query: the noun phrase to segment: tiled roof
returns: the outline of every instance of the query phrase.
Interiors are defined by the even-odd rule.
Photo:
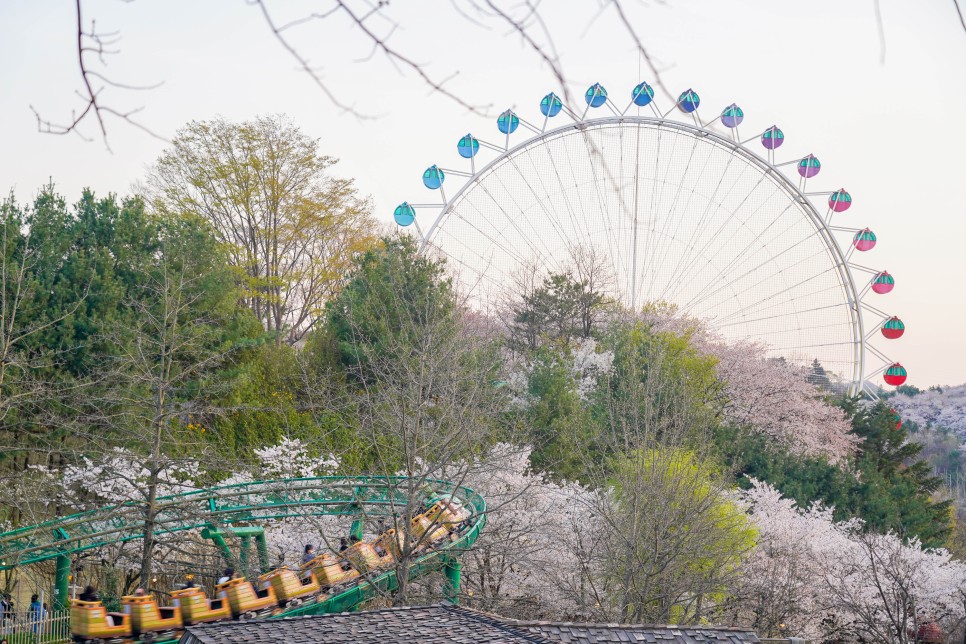
[[[643,625],[584,623],[567,623],[511,620],[506,619],[502,622],[516,630],[539,635],[550,641],[566,644],[596,644],[625,643],[678,644],[758,644],[759,640],[753,631],[739,628],[662,625]]]
[[[370,611],[245,622],[228,622],[188,627],[179,644],[252,644],[284,642],[288,644],[390,644],[406,642],[433,644],[453,643],[480,644],[528,642],[538,644],[608,644],[612,643],[683,644],[758,644],[759,640],[752,631],[737,628],[542,622],[511,620],[446,603],[434,606],[402,607]]]
[[[552,644],[540,635],[510,628],[492,616],[443,604],[433,606],[392,608],[380,610],[244,622],[226,622],[188,627],[178,644],[259,644],[263,643],[310,644],[389,644],[415,642],[430,644],[459,643],[474,644],[519,643]]]

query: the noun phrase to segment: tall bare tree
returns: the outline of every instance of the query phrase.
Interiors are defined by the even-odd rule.
[[[118,484],[131,495],[128,501],[144,509],[140,557],[140,582],[147,583],[152,574],[159,495],[179,490],[179,484],[200,463],[215,467],[217,462],[204,458],[210,444],[201,437],[198,419],[217,411],[215,405],[224,383],[223,372],[248,336],[256,334],[257,324],[238,304],[234,278],[205,223],[193,218],[158,220],[157,248],[149,263],[140,267],[136,286],[129,292],[128,305],[136,314],[107,333],[106,341],[112,345],[111,355],[105,359],[98,397],[91,401],[88,421],[95,429],[89,437],[88,452],[95,455],[88,468],[89,486],[103,481],[116,491]]]
[[[400,555],[396,563],[399,587],[393,601],[403,605],[413,600],[408,574],[412,563],[427,544],[426,536],[410,529],[412,518],[421,512],[436,478],[463,484],[475,455],[496,437],[500,415],[507,405],[504,392],[493,384],[499,379],[500,357],[497,343],[480,329],[459,301],[441,264],[417,253],[413,239],[404,236],[387,239],[386,248],[370,253],[362,262],[358,275],[334,304],[331,318],[340,346],[343,361],[358,386],[361,434],[373,450],[375,474],[404,475],[392,499],[394,514],[393,526],[400,538]]]

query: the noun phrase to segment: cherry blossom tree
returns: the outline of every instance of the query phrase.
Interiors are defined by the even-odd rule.
[[[759,533],[758,546],[746,565],[743,586],[737,601],[737,617],[763,634],[794,634],[813,639],[860,639],[901,644],[918,641],[919,626],[927,622],[936,622],[951,630],[964,620],[963,591],[966,586],[966,563],[954,560],[945,549],[923,549],[917,539],[904,540],[893,533],[881,534],[865,531],[860,520],[833,522],[831,509],[816,505],[801,509],[770,486],[758,482],[744,495]]]

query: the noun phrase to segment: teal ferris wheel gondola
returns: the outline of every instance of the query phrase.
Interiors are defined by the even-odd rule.
[[[470,134],[465,134],[459,141],[457,147],[459,155],[464,158],[472,158],[479,152],[480,144],[478,140]]]
[[[415,220],[415,210],[408,202],[404,202],[396,207],[393,214],[395,222],[399,225],[405,227],[411,225]]]
[[[554,117],[561,112],[563,105],[561,100],[555,93],[551,92],[543,97],[540,103],[540,109],[542,114],[547,117]]]
[[[652,87],[647,82],[641,82],[632,90],[632,100],[634,104],[640,107],[646,106],[653,101],[654,91]]]
[[[720,117],[721,123],[728,128],[736,128],[743,120],[743,110],[735,104],[733,103],[723,110]]]
[[[436,164],[426,169],[422,178],[424,185],[428,188],[434,190],[440,188],[445,180],[445,173]]]
[[[685,113],[691,113],[698,109],[700,102],[700,98],[696,92],[692,89],[688,89],[680,95],[676,105]]]
[[[596,108],[605,104],[607,100],[607,91],[600,83],[596,83],[588,88],[585,94],[585,100],[590,107]]]
[[[497,125],[500,132],[504,134],[512,134],[518,128],[520,121],[519,117],[511,110],[506,110],[497,118]]]

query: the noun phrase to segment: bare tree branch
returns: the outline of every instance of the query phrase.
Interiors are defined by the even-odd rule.
[[[966,18],[963,13],[962,9],[959,3],[959,0],[953,0],[953,3],[956,9],[959,20],[965,32],[966,30]]]
[[[105,86],[129,90],[145,90],[157,88],[160,84],[141,86],[120,83],[107,78],[99,72],[90,69],[86,56],[94,54],[102,64],[106,64],[104,56],[119,53],[119,50],[108,48],[120,41],[118,32],[97,32],[95,21],[91,21],[90,31],[85,31],[83,21],[82,0],[75,0],[76,20],[76,51],[84,90],[78,94],[87,102],[80,112],[72,111],[71,120],[68,124],[59,124],[43,117],[31,104],[30,108],[35,116],[39,133],[62,135],[74,133],[87,141],[93,140],[79,131],[79,127],[91,114],[95,118],[104,144],[110,151],[110,146],[107,139],[106,115],[113,116],[134,126],[157,139],[167,140],[146,126],[133,120],[131,116],[144,108],[139,108],[123,111],[105,106],[101,98],[101,93]],[[105,85],[95,89],[93,80],[99,81]]]

